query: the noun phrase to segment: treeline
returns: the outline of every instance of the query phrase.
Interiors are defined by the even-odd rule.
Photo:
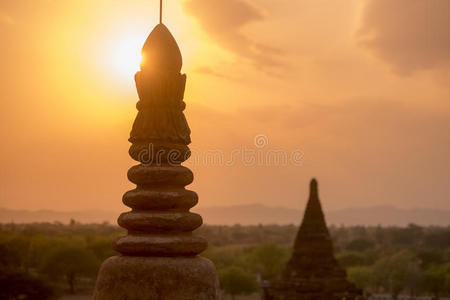
[[[111,241],[117,236],[123,232],[120,228],[106,224],[93,224],[85,225],[72,221],[70,225],[59,223],[13,224],[0,224],[0,300],[7,299],[56,299],[63,294],[79,292],[91,292],[94,285],[97,272],[102,261],[106,258],[116,254],[111,248]]]
[[[406,227],[386,227],[376,226],[368,227],[362,226],[342,227],[330,226],[329,230],[334,244],[335,254],[341,265],[347,269],[349,279],[368,294],[375,293],[391,293],[395,297],[401,293],[406,293],[413,297],[420,295],[429,295],[437,297],[450,295],[450,227],[423,227],[412,224]],[[208,238],[211,244],[205,255],[211,258],[215,263],[220,273],[224,271],[223,276],[233,276],[228,273],[234,273],[242,277],[241,285],[245,278],[255,278],[255,274],[270,281],[278,277],[291,254],[292,246],[298,227],[293,225],[285,226],[236,226],[205,226],[199,230],[200,234]],[[222,283],[222,288],[231,293],[235,292],[236,286],[232,289]],[[245,287],[241,287],[241,292],[245,293]]]
[[[74,221],[67,225],[56,223],[20,224],[0,224],[0,299],[52,299],[64,293],[91,292],[99,266],[104,259],[116,254],[111,248],[111,243],[114,238],[125,233],[124,229],[108,224],[80,224]],[[425,227],[411,225],[407,227],[366,227],[362,226],[344,227],[331,226],[329,230],[334,242],[336,257],[347,270],[349,278],[368,293],[391,292],[395,295],[402,293],[441,296],[450,294],[450,227]],[[211,259],[217,267],[220,277],[222,290],[232,295],[251,293],[259,289],[257,279],[271,281],[279,276],[291,254],[292,246],[298,227],[293,225],[219,226],[204,225],[194,233],[208,238],[210,246],[203,255]]]

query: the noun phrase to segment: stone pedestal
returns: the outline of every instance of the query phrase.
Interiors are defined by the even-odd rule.
[[[103,263],[99,273],[99,278],[97,282],[94,300],[202,300],[219,299],[219,290],[217,277],[215,268],[211,261],[207,259],[199,257],[185,258],[175,257],[140,257],[116,256],[108,259]]]

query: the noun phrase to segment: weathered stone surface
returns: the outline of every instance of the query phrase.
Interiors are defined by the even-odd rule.
[[[185,161],[190,157],[191,153],[187,145],[186,144],[182,144],[167,142],[161,140],[156,143],[141,137],[130,137],[130,141],[133,143],[129,149],[129,153],[132,158],[137,161],[147,164],[155,163],[155,164],[168,161],[170,155],[170,160],[174,163],[181,163]],[[176,153],[178,157],[174,157]]]
[[[216,271],[214,265],[207,259],[198,257],[188,258],[127,257],[125,256],[115,256],[106,260],[102,265],[99,275],[94,296],[94,300],[213,300],[220,299],[218,292],[219,291]]]
[[[178,73],[181,71],[182,65],[182,56],[176,41],[168,29],[164,24],[158,24],[153,30],[147,38],[142,49],[143,60],[141,64],[141,69],[149,68],[169,70]]]
[[[207,248],[207,240],[193,235],[192,231],[202,225],[202,217],[188,210],[199,202],[196,192],[185,190],[185,186],[193,182],[194,177],[192,171],[181,165],[189,156],[190,130],[184,115],[185,104],[183,100],[186,80],[186,75],[180,73],[182,61],[181,54],[173,37],[163,24],[159,24],[151,33],[142,50],[143,58],[141,69],[135,77],[139,100],[137,104],[138,113],[132,128],[129,140],[132,144],[129,151],[130,156],[140,164],[129,168],[128,175],[129,180],[136,184],[136,188],[125,193],[121,201],[132,210],[119,215],[118,224],[128,230],[127,235],[117,238],[113,243],[113,248],[124,256],[111,257],[104,262],[99,273],[94,296],[95,300],[144,300],[148,299],[181,300],[220,300],[217,275],[213,264],[209,260],[196,256]]]
[[[163,211],[159,212],[137,211],[132,212],[121,213],[117,223],[122,227],[132,231],[153,233],[166,232],[190,232],[199,227],[202,223],[202,219],[200,215],[185,211]]]
[[[126,192],[123,197],[123,203],[128,206],[137,209],[148,210],[152,210],[182,209],[188,209],[196,205],[198,201],[198,197],[196,193],[192,191],[183,188],[175,189],[172,187],[168,187],[151,190],[147,189],[136,189]]]
[[[117,251],[126,255],[139,256],[194,256],[206,250],[207,246],[207,242],[203,237],[194,236],[190,233],[178,233],[160,234],[138,233],[129,233],[127,236],[120,237],[113,242],[113,248]]]
[[[358,299],[362,299],[362,291],[358,289],[346,279],[346,273],[334,257],[332,241],[326,225],[324,216],[318,195],[318,187],[317,182],[314,178],[310,184],[310,194],[303,220],[298,232],[295,242],[292,256],[287,265],[281,278],[273,284],[268,293],[268,299],[281,300],[340,300],[345,299],[349,300]]]
[[[186,106],[183,100],[186,80],[186,75],[180,73],[182,61],[181,54],[173,37],[163,23],[153,29],[142,50],[143,58],[140,70],[135,77],[139,100],[137,104],[138,113],[131,131],[129,140],[132,144],[128,153],[141,164],[130,168],[127,174],[130,181],[136,184],[136,188],[123,195],[123,203],[131,208],[131,211],[121,214],[118,220],[119,225],[128,230],[128,235],[117,239],[113,244],[114,249],[124,255],[137,256],[194,256],[205,250],[207,246],[206,240],[192,236],[191,232],[203,224],[201,216],[188,210],[197,203],[198,198],[195,192],[186,190],[185,186],[191,184],[194,178],[192,171],[181,165],[189,156],[190,130],[183,112]]]
[[[128,172],[128,179],[132,182],[138,185],[151,186],[161,187],[166,186],[179,186],[183,187],[193,182],[193,175],[192,171],[185,167],[180,165],[171,165],[159,166],[145,165],[142,164],[131,167]]]

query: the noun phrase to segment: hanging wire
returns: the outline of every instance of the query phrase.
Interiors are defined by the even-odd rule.
[[[160,0],[160,14],[159,23],[162,24],[162,0]]]

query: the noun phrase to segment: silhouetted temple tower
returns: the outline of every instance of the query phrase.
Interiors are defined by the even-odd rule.
[[[129,140],[132,144],[129,150],[130,156],[140,164],[129,168],[128,179],[135,184],[136,188],[123,194],[123,203],[132,209],[120,215],[118,221],[119,225],[127,230],[127,235],[117,238],[112,247],[122,255],[108,258],[101,266],[94,295],[94,300],[144,300],[148,299],[163,300],[216,300],[219,294],[218,280],[215,268],[210,260],[196,256],[207,248],[206,239],[193,235],[192,231],[202,224],[202,216],[188,211],[198,203],[198,195],[194,192],[184,188],[193,181],[193,172],[180,164],[189,158],[190,130],[184,115],[185,104],[183,100],[186,81],[186,75],[180,73],[182,66],[182,58],[177,43],[165,25],[160,23],[151,32],[143,47],[141,69],[135,76],[136,85],[139,97],[137,105],[138,113],[132,128]]]
[[[326,225],[324,216],[318,195],[318,185],[316,180],[312,179],[310,185],[310,193],[303,220],[298,232],[294,245],[293,253],[284,271],[280,280],[276,282],[270,292],[275,300],[323,300],[362,299],[362,291],[358,289],[346,279],[346,273],[334,257],[332,241]]]

